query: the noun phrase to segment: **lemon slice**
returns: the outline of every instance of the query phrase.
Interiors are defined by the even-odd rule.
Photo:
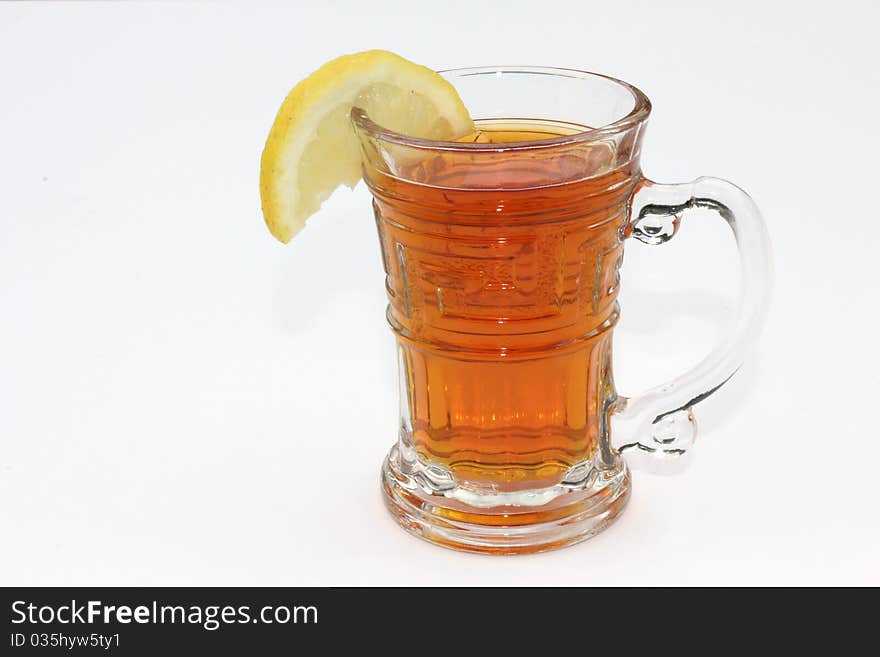
[[[373,121],[386,128],[410,136],[437,139],[450,139],[473,131],[474,125],[455,88],[436,72],[387,51],[372,50],[338,58],[327,63],[292,89],[279,109],[262,154],[260,184],[263,215],[270,232],[282,242],[287,242],[304,226],[305,220],[319,209],[323,201],[342,183],[354,187],[361,178],[361,155],[358,140],[350,121],[352,107],[363,108]]]

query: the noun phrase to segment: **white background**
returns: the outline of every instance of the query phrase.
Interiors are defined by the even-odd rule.
[[[392,584],[880,584],[880,465],[878,321],[877,128],[880,9],[873,2],[514,2],[337,2],[264,7],[215,4],[2,4],[0,12],[0,584],[287,584],[291,585]],[[396,399],[393,342],[385,323],[381,266],[367,191],[339,191],[287,248],[272,240],[262,223],[257,185],[260,150],[281,99],[294,83],[335,55],[375,47],[390,49],[434,68],[489,64],[531,64],[583,68],[618,76],[639,85],[655,103],[642,161],[647,175],[662,182],[686,181],[702,174],[726,177],[749,190],[763,210],[776,248],[776,287],[769,323],[752,358],[731,384],[698,408],[701,433],[693,466],[677,478],[635,474],[633,500],[622,518],[598,538],[560,552],[499,559],[455,553],[415,540],[398,529],[381,506],[378,468],[396,433]],[[733,241],[717,216],[698,212],[688,216],[677,240],[659,249],[629,243],[623,275],[623,318],[615,337],[616,379],[623,395],[660,382],[700,359],[719,335],[735,300],[737,273]]]

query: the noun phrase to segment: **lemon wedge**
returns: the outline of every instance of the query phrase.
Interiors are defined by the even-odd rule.
[[[290,91],[280,108],[271,129],[261,158],[260,187],[263,215],[270,232],[282,242],[288,242],[338,186],[345,184],[353,188],[361,178],[361,157],[359,143],[350,120],[351,108],[358,107],[365,110],[372,120],[383,127],[408,136],[436,139],[450,139],[473,132],[474,124],[454,87],[438,73],[387,51],[371,50],[334,59],[300,82]]]

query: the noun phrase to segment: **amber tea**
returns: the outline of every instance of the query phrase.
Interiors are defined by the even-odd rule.
[[[370,178],[388,278],[389,318],[398,336],[413,447],[424,460],[447,467],[458,479],[491,482],[501,490],[516,490],[521,482],[553,484],[574,464],[593,458],[601,426],[614,393],[611,375],[611,329],[618,316],[616,301],[626,199],[632,190],[633,166],[611,167],[609,150],[580,152],[500,159],[480,169],[459,154],[438,154],[397,178]],[[478,120],[478,131],[459,141],[498,144],[548,139],[585,130],[582,126],[545,121]],[[598,175],[559,184],[566,168],[585,167],[593,158]]]

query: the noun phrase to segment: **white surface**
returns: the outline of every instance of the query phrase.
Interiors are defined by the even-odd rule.
[[[878,5],[868,2],[732,2],[724,9],[703,2],[533,3],[436,2],[417,15],[408,3],[316,2],[314,8],[158,4],[11,3],[0,6],[0,449],[0,584],[880,584],[878,282],[880,246],[876,224]],[[724,176],[749,190],[765,213],[775,245],[777,279],[770,321],[755,356],[730,386],[698,408],[701,435],[692,469],[673,479],[637,473],[632,504],[619,522],[596,540],[558,552],[514,559],[462,555],[419,542],[397,529],[382,507],[378,489],[379,463],[395,437],[396,407],[392,338],[385,325],[381,267],[367,191],[339,192],[286,249],[262,226],[257,187],[259,154],[278,105],[290,86],[330,57],[369,47],[389,48],[434,68],[503,63],[568,66],[610,73],[639,85],[655,103],[642,161],[648,176],[667,183],[705,175]],[[615,356],[617,385],[625,395],[669,377],[708,351],[732,306],[737,278],[732,240],[716,217],[690,214],[678,239],[663,249],[629,244]]]

